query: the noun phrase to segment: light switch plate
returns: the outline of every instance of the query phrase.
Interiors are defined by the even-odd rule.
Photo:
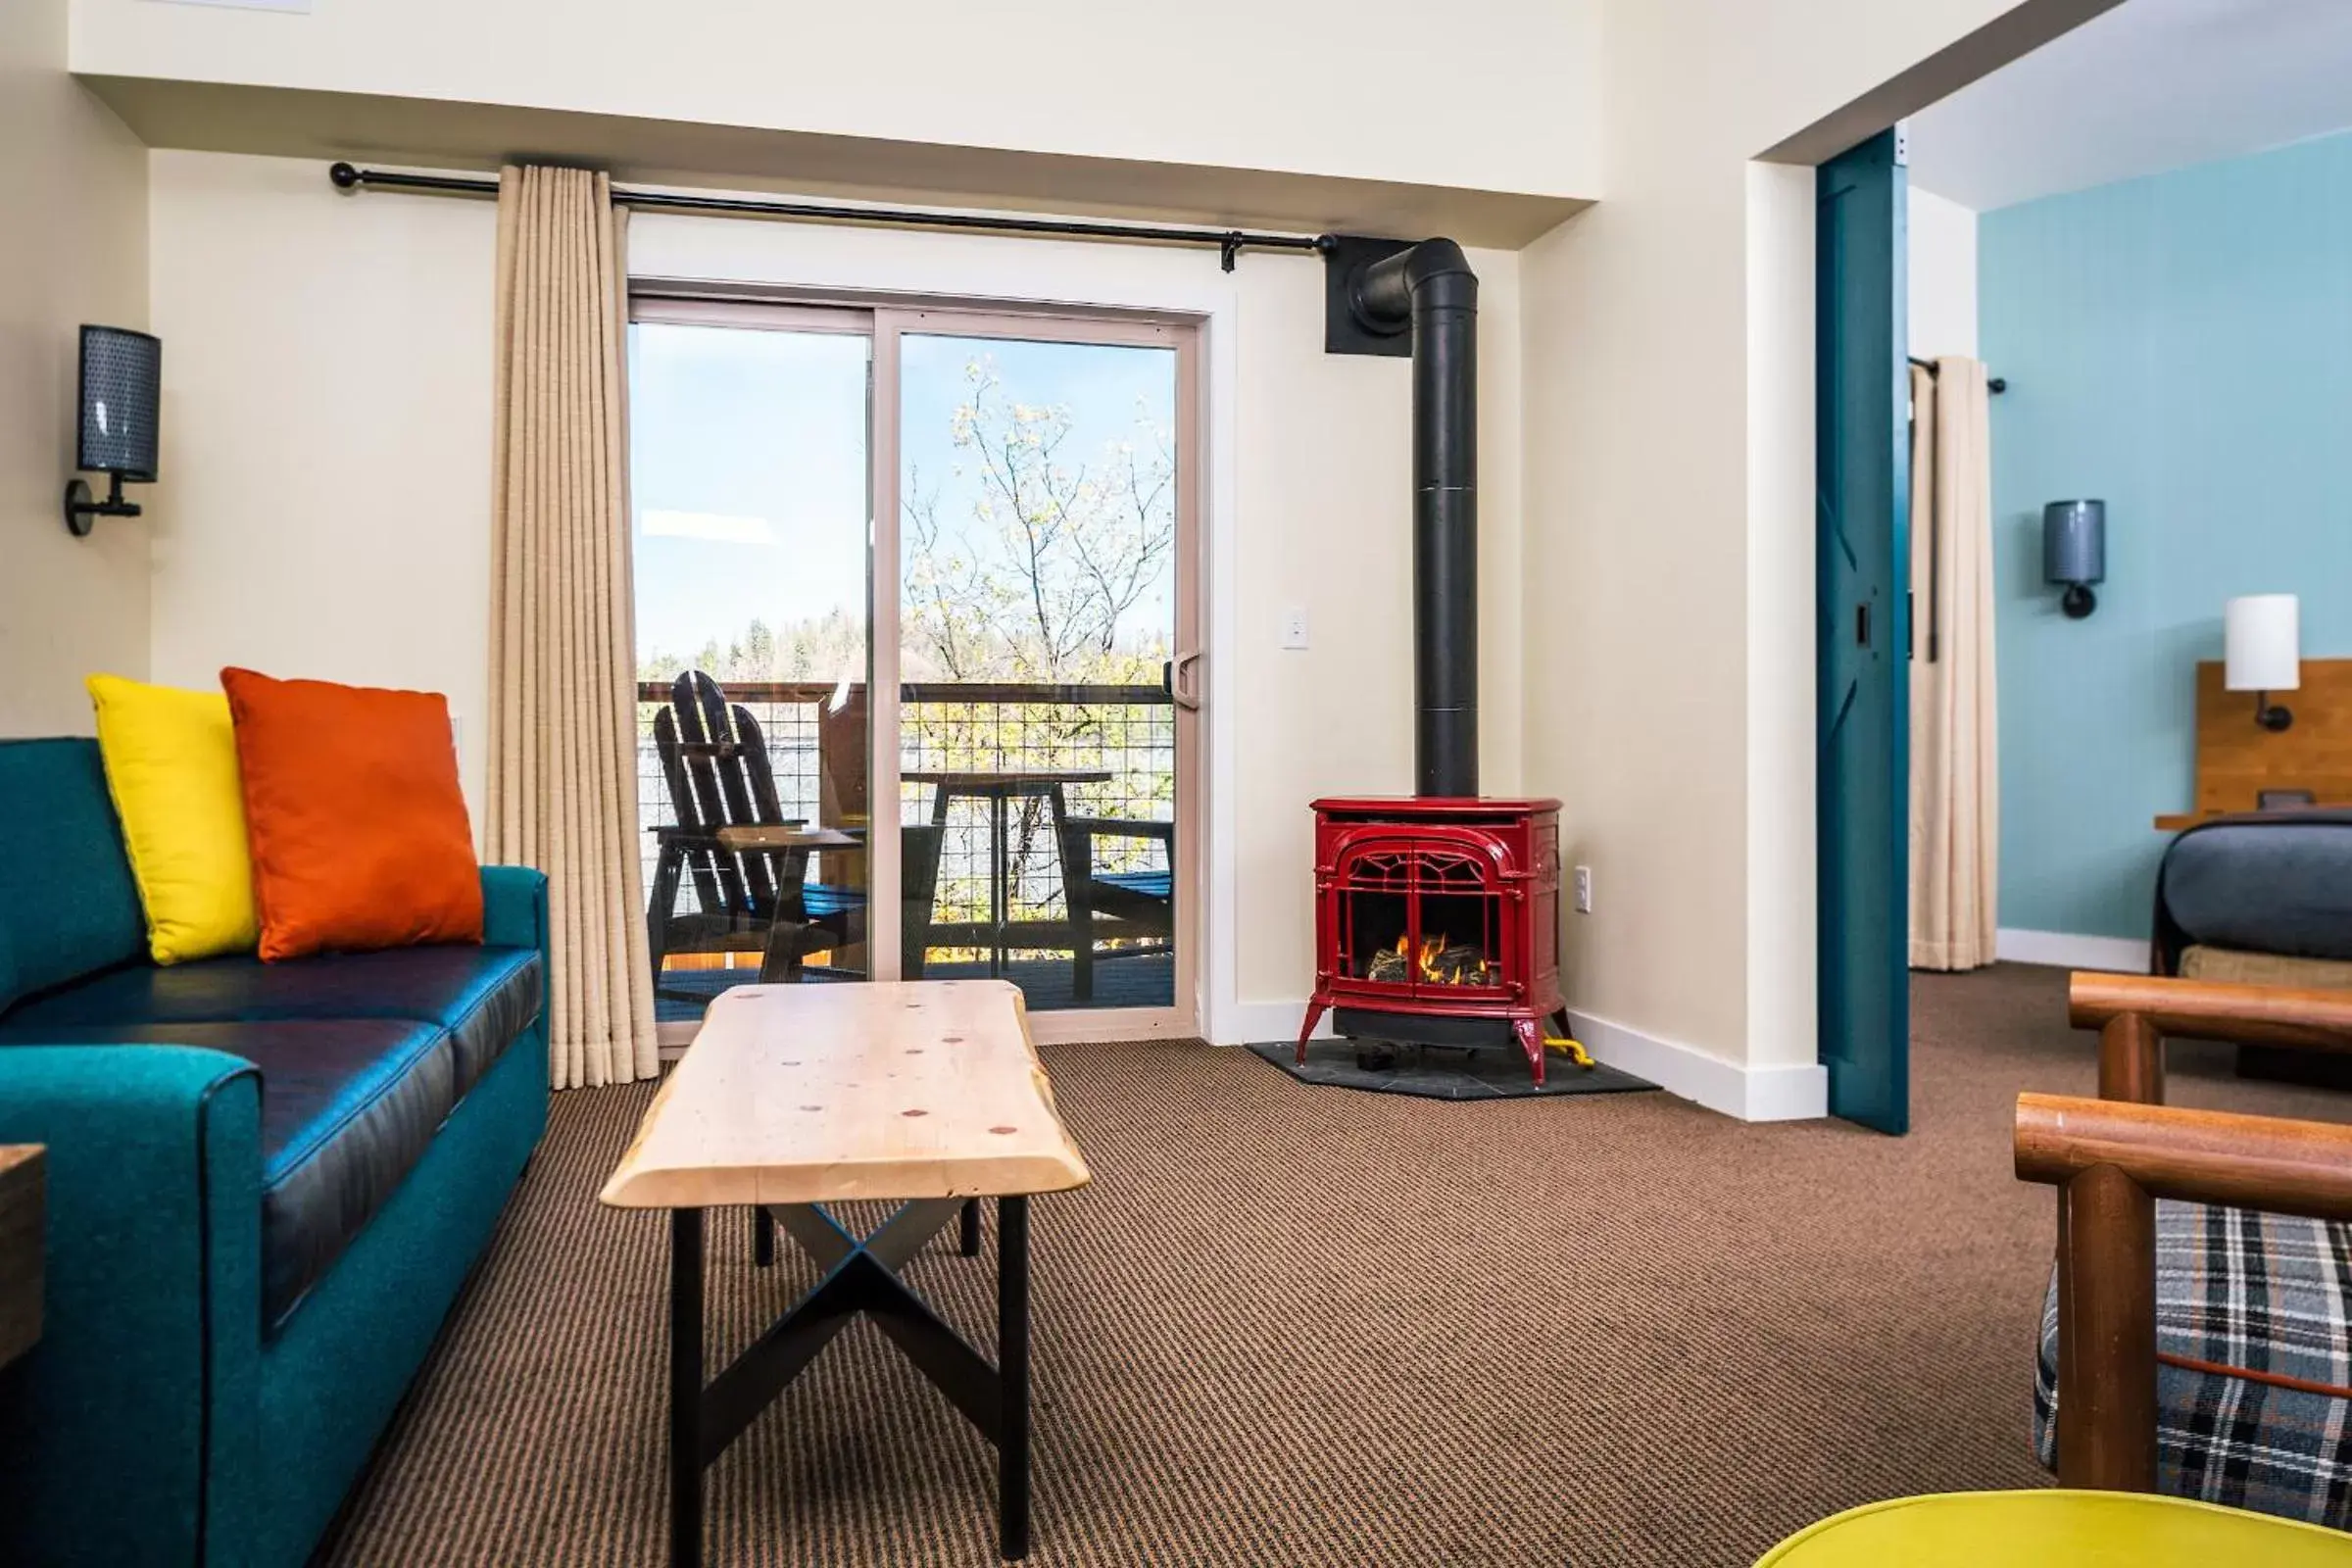
[[[1281,647],[1286,650],[1305,650],[1309,648],[1309,622],[1306,608],[1293,605],[1283,612],[1281,625]]]
[[[1577,912],[1589,914],[1592,912],[1592,877],[1591,867],[1584,865],[1578,865],[1573,868],[1573,890],[1574,907]]]

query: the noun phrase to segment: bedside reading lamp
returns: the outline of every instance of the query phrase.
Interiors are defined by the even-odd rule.
[[[2225,618],[2226,650],[2225,688],[2230,691],[2253,691],[2256,695],[2255,722],[2272,732],[2285,731],[2293,721],[2288,708],[2269,702],[2269,693],[2299,689],[2299,601],[2294,594],[2273,594],[2232,598],[2227,603]]]
[[[95,500],[87,482],[77,476],[66,486],[64,512],[66,525],[77,538],[89,534],[95,516],[137,516],[141,507],[123,497],[124,482],[153,482],[157,476],[160,387],[160,340],[146,332],[85,324],[80,327],[75,467],[110,476],[109,496]]]

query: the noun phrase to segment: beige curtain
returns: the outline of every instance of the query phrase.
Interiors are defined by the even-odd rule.
[[[656,1075],[659,1065],[637,841],[633,620],[626,498],[622,335],[625,329],[624,230],[605,174],[578,170],[509,167],[502,172],[498,254],[497,374],[488,846],[492,858],[530,864],[549,874],[554,973],[549,976],[552,1082],[558,1089],[626,1082]]]
[[[1912,368],[1911,582],[1913,611],[1911,678],[1909,840],[1911,965],[1936,970],[1969,969],[1993,962],[1997,917],[1998,781],[1989,487],[1988,398],[1984,367],[1972,359],[1945,356],[1933,372]]]

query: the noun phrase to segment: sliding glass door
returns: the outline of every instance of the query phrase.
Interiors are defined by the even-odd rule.
[[[684,1032],[717,990],[756,979],[808,984],[879,977],[1003,977],[1021,987],[1034,1013],[1073,1015],[1062,1034],[1177,1032],[1193,1028],[1198,665],[1194,333],[1176,322],[638,299],[631,327],[631,449],[640,666],[641,790],[649,909],[664,1019]]]
[[[867,972],[868,684],[870,676],[870,328],[856,315],[646,303],[630,328],[631,494],[638,658],[640,822],[659,1015],[689,1024],[717,991],[770,974],[851,977]]]
[[[898,321],[901,845],[909,864],[937,858],[926,972],[1005,976],[1022,988],[1032,1008],[1171,1009],[1190,989],[1178,863],[1189,848],[1180,809],[1179,733],[1197,677],[1181,608],[1188,588],[1183,336],[1170,327],[989,320],[923,314]]]

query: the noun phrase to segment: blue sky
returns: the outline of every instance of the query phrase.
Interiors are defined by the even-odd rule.
[[[758,617],[772,627],[865,603],[867,543],[866,386],[869,340],[863,336],[642,323],[631,327],[631,479],[639,653],[689,656],[714,636],[725,643]]]
[[[867,502],[866,387],[869,339],[843,334],[641,323],[630,328],[631,478],[639,653],[690,656],[711,638],[729,642],[757,617],[776,628],[844,609],[862,613],[866,591]],[[1066,405],[1075,422],[1063,459],[1092,463],[1106,443],[1129,437],[1140,414],[1162,426],[1174,424],[1174,354],[1164,349],[909,335],[902,340],[903,471],[919,471],[924,489],[939,488],[945,518],[967,516],[978,484],[954,476],[953,412],[967,395],[966,365],[976,354],[992,357],[1008,396],[1021,402]],[[1127,617],[1140,627],[1168,625],[1173,586],[1164,582]]]

